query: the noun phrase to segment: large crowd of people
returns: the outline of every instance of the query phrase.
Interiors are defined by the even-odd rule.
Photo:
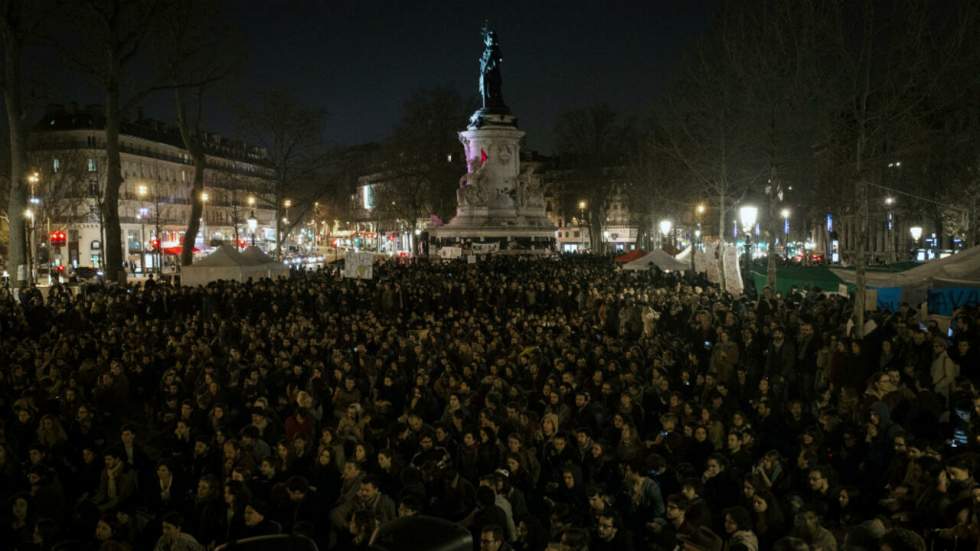
[[[5,549],[200,550],[256,535],[287,533],[306,535],[322,549],[367,549],[381,525],[398,517],[428,514],[470,529],[475,548],[487,551],[526,550],[887,550],[964,549],[980,547],[980,486],[975,479],[980,433],[976,309],[958,310],[948,333],[905,304],[898,312],[871,312],[868,335],[854,337],[849,298],[813,290],[735,298],[698,278],[658,272],[621,272],[609,258],[582,256],[556,259],[493,259],[473,265],[459,262],[377,266],[372,280],[343,279],[330,270],[294,274],[287,280],[214,283],[197,289],[155,282],[126,286],[97,284],[0,294],[0,547]]]

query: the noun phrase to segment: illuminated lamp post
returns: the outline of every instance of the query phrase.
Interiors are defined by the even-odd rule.
[[[669,236],[673,227],[672,221],[668,219],[664,219],[659,222],[659,229],[662,236],[661,241],[661,248],[663,248],[663,240]]]
[[[913,226],[909,228],[910,234],[913,240],[913,244],[916,251],[919,247],[919,241],[923,234],[923,228],[920,226]],[[917,258],[917,253],[918,252],[914,253],[914,258]]]
[[[751,248],[751,233],[757,221],[758,215],[758,208],[752,205],[743,205],[739,210],[739,216],[742,228],[745,235],[745,252],[746,258],[745,265],[745,269],[747,276],[750,272]]]

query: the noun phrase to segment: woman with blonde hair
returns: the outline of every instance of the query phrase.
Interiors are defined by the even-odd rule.
[[[41,419],[36,432],[38,441],[42,444],[53,454],[60,455],[67,442],[67,434],[58,418],[49,414],[45,414]]]

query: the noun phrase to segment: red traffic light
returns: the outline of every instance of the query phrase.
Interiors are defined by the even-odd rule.
[[[51,246],[62,246],[66,244],[67,238],[65,231],[56,230],[51,232],[50,231],[49,239]]]

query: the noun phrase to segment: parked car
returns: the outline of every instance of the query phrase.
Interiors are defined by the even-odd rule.
[[[82,267],[75,268],[73,276],[81,280],[88,280],[93,279],[102,274],[101,272],[95,268],[82,266]]]

